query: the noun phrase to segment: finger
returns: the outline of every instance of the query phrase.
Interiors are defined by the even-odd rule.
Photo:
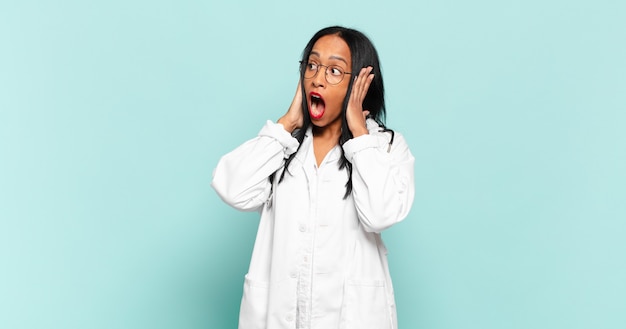
[[[372,69],[374,68],[370,66],[363,70],[360,77],[361,77],[360,92],[361,99],[363,99],[364,98],[366,94],[370,84],[373,78],[373,74],[371,74]]]
[[[299,80],[297,85],[296,92],[294,98],[301,100],[302,94],[301,81]]]
[[[370,88],[370,86],[374,80],[374,74],[370,74],[367,78],[363,83],[362,90],[363,99],[365,99],[365,96],[367,96],[367,92]]]
[[[351,98],[356,102],[361,101],[363,97],[362,92],[363,94],[363,84],[366,79],[368,68],[362,68],[359,72],[359,74],[355,77],[355,81],[353,85]]]
[[[302,94],[302,87],[300,78],[298,81],[296,93],[300,95]]]
[[[363,86],[372,68],[370,67],[365,67],[367,68],[362,68],[360,72],[358,77],[359,79],[359,86],[361,92],[363,87]]]
[[[358,102],[362,102],[366,95],[374,76],[371,72],[374,68],[370,66],[369,67],[361,69],[353,87],[354,93],[354,100]]]

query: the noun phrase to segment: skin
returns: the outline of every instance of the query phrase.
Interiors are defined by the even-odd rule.
[[[313,126],[313,144],[317,165],[320,166],[327,153],[338,144],[341,132],[342,108],[343,101],[346,96],[349,83],[350,75],[346,75],[338,85],[330,85],[326,80],[323,66],[315,77],[298,82],[296,93],[288,110],[277,122],[283,125],[286,131],[290,133],[303,126],[302,99],[301,83],[303,84],[308,103],[311,104],[310,92],[321,94],[325,103],[325,111],[322,117],[318,119],[311,118]],[[366,126],[366,117],[370,112],[363,109],[362,104],[374,76],[371,72],[373,67],[367,67],[361,69],[354,81],[347,108],[346,115],[348,126],[354,138],[368,133]],[[337,35],[327,35],[319,39],[314,45],[309,60],[324,65],[338,65],[346,72],[350,72],[351,64],[351,54],[348,46],[344,40]]]

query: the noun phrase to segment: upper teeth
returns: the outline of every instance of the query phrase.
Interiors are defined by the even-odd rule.
[[[311,95],[312,98],[316,99],[320,99],[321,97],[318,95]]]

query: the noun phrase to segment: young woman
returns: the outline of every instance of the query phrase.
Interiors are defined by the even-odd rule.
[[[356,30],[340,27],[328,27],[317,32],[304,49],[300,70],[300,82],[288,111],[275,123],[268,121],[255,137],[221,158],[213,174],[212,186],[226,203],[240,210],[260,210],[261,216],[249,270],[245,278],[239,323],[239,329],[319,328],[324,329],[384,329],[397,327],[393,289],[387,263],[386,250],[379,233],[405,218],[411,207],[414,195],[414,159],[403,137],[382,125],[385,113],[383,81],[377,52],[368,38]]]

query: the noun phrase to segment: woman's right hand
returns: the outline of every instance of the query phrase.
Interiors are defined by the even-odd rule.
[[[283,125],[286,131],[292,133],[296,129],[301,128],[303,124],[302,103],[302,98],[301,83],[299,80],[297,87],[296,93],[288,110],[277,122]]]

